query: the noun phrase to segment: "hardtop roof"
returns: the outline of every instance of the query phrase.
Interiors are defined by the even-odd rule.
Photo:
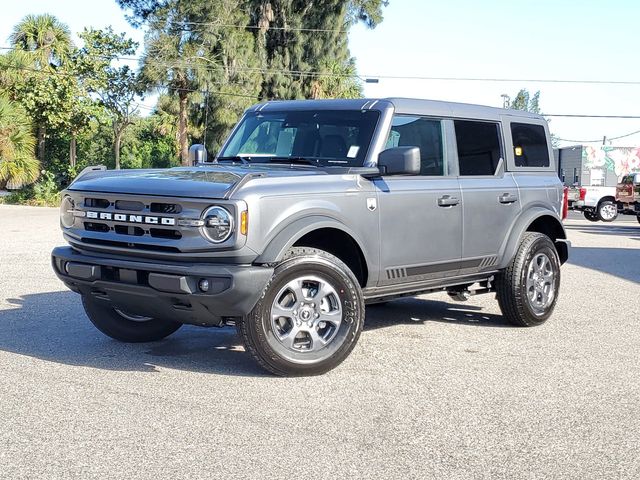
[[[384,110],[393,107],[396,113],[403,114],[423,115],[462,118],[471,118],[491,120],[499,120],[499,117],[505,115],[524,118],[542,120],[543,116],[526,111],[506,109],[479,105],[423,99],[417,99],[396,97],[388,98],[336,99],[308,100],[280,100],[263,102],[252,106],[247,111],[259,111],[263,112],[289,110]]]

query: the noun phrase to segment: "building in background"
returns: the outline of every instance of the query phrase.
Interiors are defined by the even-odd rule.
[[[640,172],[640,147],[615,147],[606,145],[594,146],[577,145],[555,149],[554,153],[558,167],[558,175],[566,186],[606,186],[615,187],[621,177],[630,173]]]

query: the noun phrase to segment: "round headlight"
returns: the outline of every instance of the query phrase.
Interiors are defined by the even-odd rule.
[[[65,228],[71,228],[74,223],[74,213],[75,205],[73,200],[70,196],[65,196],[62,200],[60,206],[60,219],[61,225]]]
[[[234,224],[233,217],[229,211],[222,207],[218,206],[214,206],[205,210],[202,217],[204,221],[204,225],[201,229],[203,236],[213,243],[221,243],[228,239],[232,235]]]

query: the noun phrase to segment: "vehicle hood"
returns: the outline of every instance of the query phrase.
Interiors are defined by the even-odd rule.
[[[269,177],[284,177],[316,175],[327,175],[326,171],[312,167],[281,165],[256,165],[241,166],[211,165],[165,169],[91,171],[79,176],[67,189],[71,191],[83,191],[130,194],[218,199],[227,198],[240,183],[250,178]]]

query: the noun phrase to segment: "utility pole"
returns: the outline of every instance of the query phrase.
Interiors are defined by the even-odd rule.
[[[503,100],[503,108],[505,109],[509,109],[510,107],[510,96],[506,94],[502,94],[501,96]]]

